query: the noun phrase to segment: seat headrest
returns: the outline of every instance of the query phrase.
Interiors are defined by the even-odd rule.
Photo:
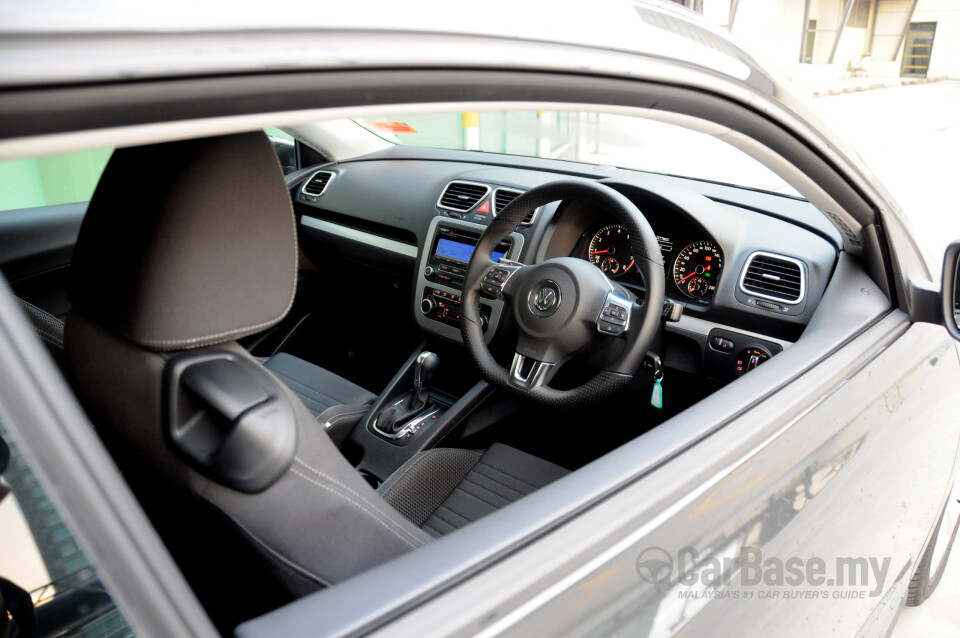
[[[282,320],[292,304],[296,285],[298,255],[295,218],[281,169],[267,137],[260,132],[167,143],[116,150],[102,175],[83,222],[73,258],[68,296],[77,312],[150,350],[180,350],[230,341],[265,329]]]

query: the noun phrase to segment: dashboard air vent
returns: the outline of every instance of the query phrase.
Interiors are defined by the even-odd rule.
[[[741,289],[745,292],[759,297],[776,300],[791,305],[799,303],[805,295],[805,284],[804,267],[801,261],[779,255],[757,252],[749,256],[740,285]]]
[[[511,189],[501,188],[496,191],[494,195],[494,215],[498,215],[508,205],[523,193],[520,191]],[[521,222],[522,225],[532,225],[539,210],[539,208],[529,212]]]
[[[325,171],[318,171],[311,176],[304,184],[301,190],[303,194],[313,197],[318,197],[322,195],[331,181],[334,179],[335,175],[333,172]]]
[[[442,194],[438,202],[438,207],[459,212],[465,212],[470,210],[480,202],[491,190],[489,186],[470,182],[462,182],[456,181],[447,185]]]

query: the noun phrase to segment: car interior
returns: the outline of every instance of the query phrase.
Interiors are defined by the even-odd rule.
[[[259,131],[116,148],[89,203],[51,207],[38,215],[23,210],[0,219],[0,235],[25,250],[3,252],[2,269],[33,325],[203,605],[221,630],[451,536],[481,519],[520,512],[513,504],[544,487],[571,485],[579,471],[728,387],[749,393],[751,381],[817,326],[836,324],[844,299],[871,277],[869,263],[844,250],[850,239],[812,202],[799,196],[683,175],[547,157],[383,143],[382,148],[353,157],[329,157],[294,125],[295,142],[276,143]],[[350,123],[364,135],[376,135],[359,121]]]

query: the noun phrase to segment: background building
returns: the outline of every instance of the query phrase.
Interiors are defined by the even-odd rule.
[[[728,29],[787,77],[799,84],[827,82],[855,76],[890,78],[960,77],[960,2],[951,0],[673,0],[678,3],[703,14],[708,20]]]

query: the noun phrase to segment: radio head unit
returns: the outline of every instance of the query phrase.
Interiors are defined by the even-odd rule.
[[[482,225],[438,216],[432,222],[427,235],[428,239],[421,253],[417,278],[416,295],[414,299],[416,320],[423,329],[460,342],[460,313],[463,282],[467,267],[480,237],[487,228]],[[497,299],[483,299],[479,308],[486,341],[491,340],[498,326],[504,302]],[[523,246],[523,236],[514,231],[492,251],[491,258],[496,262],[502,257],[518,260]]]
[[[461,291],[463,278],[468,264],[482,231],[470,230],[454,226],[449,222],[441,222],[436,228],[431,240],[427,263],[423,271],[425,278],[432,283],[440,283]],[[514,241],[509,238],[501,242],[491,256],[494,262],[510,253]]]

